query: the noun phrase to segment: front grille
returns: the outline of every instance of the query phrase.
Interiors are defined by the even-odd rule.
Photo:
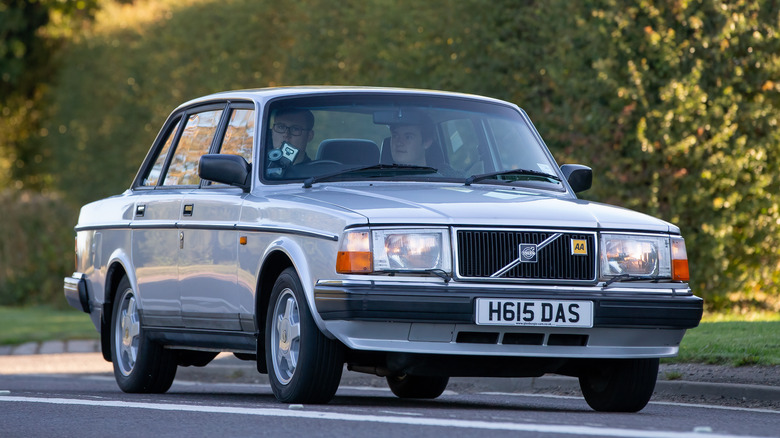
[[[591,233],[580,233],[527,230],[458,230],[456,234],[457,238],[457,273],[460,278],[487,279],[504,269],[504,272],[492,279],[521,281],[525,280],[566,281],[595,281],[596,263],[596,242],[595,235]],[[516,263],[520,256],[520,244],[538,245],[548,241],[546,245],[537,250],[535,262]],[[572,248],[572,240],[586,241],[587,255],[574,255]],[[514,263],[517,264],[509,270],[505,268]]]

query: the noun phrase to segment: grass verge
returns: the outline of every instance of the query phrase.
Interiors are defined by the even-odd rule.
[[[728,321],[702,322],[699,327],[688,331],[682,341],[679,355],[675,358],[665,359],[664,363],[702,363],[735,366],[758,365],[780,365],[780,320],[773,321]]]
[[[47,307],[0,307],[0,345],[14,345],[29,342],[39,342],[55,340],[88,339],[98,339],[99,336],[88,315],[73,309],[54,309]]]

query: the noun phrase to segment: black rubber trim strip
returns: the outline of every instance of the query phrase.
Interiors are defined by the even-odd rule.
[[[465,292],[444,286],[380,286],[373,285],[343,286],[317,285],[314,290],[315,304],[318,312],[324,320],[350,320],[402,322],[457,323],[474,324],[475,309],[474,304],[476,297],[500,297],[522,299],[585,300],[594,302],[594,328],[613,327],[632,328],[667,328],[686,329],[698,326],[703,312],[703,300],[695,296],[652,296],[638,292],[618,298],[599,293],[525,292],[519,293],[515,290],[480,290]]]
[[[338,241],[340,236],[332,234],[289,228],[265,226],[259,226],[241,225],[226,223],[219,224],[197,223],[184,221],[170,222],[147,222],[143,220],[118,224],[86,225],[74,227],[76,232],[83,231],[115,230],[134,229],[182,229],[215,230],[220,231],[229,230],[264,233],[292,235],[298,235],[334,241]]]

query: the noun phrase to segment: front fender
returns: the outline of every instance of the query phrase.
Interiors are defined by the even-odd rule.
[[[318,313],[316,309],[314,297],[314,286],[315,280],[308,261],[307,252],[303,247],[298,239],[286,236],[282,236],[274,240],[266,249],[263,255],[263,266],[265,266],[265,261],[278,252],[283,253],[290,261],[298,276],[303,288],[307,303],[313,318],[319,329],[330,338],[334,338],[327,330],[324,322]]]

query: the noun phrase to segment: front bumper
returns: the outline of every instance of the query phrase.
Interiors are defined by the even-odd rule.
[[[592,301],[594,305],[594,315],[593,328],[621,327],[626,328],[658,328],[687,329],[696,327],[700,322],[703,312],[703,299],[692,295],[680,295],[674,296],[662,294],[585,292],[569,293],[562,291],[547,291],[541,290],[527,291],[506,288],[485,290],[478,288],[455,288],[436,286],[410,285],[379,285],[373,283],[357,285],[318,284],[313,291],[317,310],[323,320],[344,320],[473,324],[475,320],[475,299],[479,297],[509,297],[516,298],[562,300],[571,299]]]
[[[662,293],[660,289],[622,288],[603,290],[599,288],[569,288],[455,287],[442,285],[320,282],[314,288],[315,305],[326,331],[354,350],[471,356],[586,358],[650,358],[675,356],[686,329],[696,327],[702,316],[703,300],[692,295],[687,287]],[[475,320],[475,300],[482,297],[519,299],[586,300],[593,302],[593,327],[510,326],[476,325]]]
[[[71,306],[86,313],[90,313],[91,309],[85,274],[76,272],[70,277],[64,277],[64,294],[67,301]]]

